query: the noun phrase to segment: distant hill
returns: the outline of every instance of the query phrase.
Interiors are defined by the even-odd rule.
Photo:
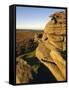
[[[16,30],[16,54],[18,55],[22,53],[27,50],[29,51],[29,49],[32,50],[36,47],[36,43],[34,43],[34,35],[37,34],[42,34],[43,31],[41,30],[27,30],[20,29]],[[25,49],[26,49],[26,50],[25,51]]]
[[[34,39],[34,35],[37,33],[42,33],[44,31],[42,30],[37,30],[27,29],[29,30],[25,29],[17,29],[16,32],[16,42],[18,42],[28,39]]]
[[[43,32],[43,30],[33,29],[16,29],[16,31],[24,31],[22,32],[26,31],[25,32],[29,31],[34,32]]]

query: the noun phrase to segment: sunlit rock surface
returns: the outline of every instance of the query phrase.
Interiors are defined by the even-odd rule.
[[[64,58],[63,57],[65,55],[66,57],[66,52],[65,54],[66,49],[66,13],[64,12],[57,12],[55,13],[50,16],[51,20],[47,23],[44,29],[43,37],[42,38],[42,42],[41,40],[36,50],[36,57],[46,66],[47,66],[57,80],[58,81],[65,81],[66,79],[66,62]],[[64,55],[62,57],[62,52]]]

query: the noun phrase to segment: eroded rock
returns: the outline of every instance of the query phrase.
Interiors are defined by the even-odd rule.
[[[57,12],[51,15],[51,19],[47,24],[45,27],[42,39],[42,42],[41,40],[36,50],[36,56],[40,61],[42,63],[47,67],[48,67],[51,72],[57,80],[58,81],[65,81],[66,79],[66,62],[63,57],[62,58],[61,52],[65,52],[66,50],[66,12]]]

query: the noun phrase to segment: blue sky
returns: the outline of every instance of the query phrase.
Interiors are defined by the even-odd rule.
[[[44,29],[44,28],[46,24],[49,20],[50,19],[49,16],[55,12],[60,11],[64,11],[64,9],[60,9],[50,8],[42,8],[28,7],[21,7],[17,6],[16,9],[16,29],[37,29],[41,30]]]

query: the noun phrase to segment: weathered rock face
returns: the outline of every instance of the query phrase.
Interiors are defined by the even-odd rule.
[[[16,61],[16,82],[17,84],[22,83],[27,83],[31,80],[33,79],[32,74],[33,69],[32,69],[30,65],[28,65],[26,61],[21,58],[17,58]]]
[[[47,67],[48,67],[51,72],[57,80],[58,81],[65,81],[66,79],[66,63],[64,59],[61,54],[61,52],[65,53],[63,52],[66,51],[66,16],[65,14],[67,13],[63,12],[57,12],[50,16],[51,18],[51,19],[45,27],[42,39],[42,42],[41,40],[36,50],[36,56],[41,62],[42,63]]]
[[[67,13],[63,12],[57,12],[49,17],[51,17],[51,19],[45,27],[43,37],[42,39],[44,42],[47,37],[48,39],[48,41],[52,44],[54,44],[52,45],[59,49],[63,51],[67,50],[66,49],[66,15],[65,14]]]

